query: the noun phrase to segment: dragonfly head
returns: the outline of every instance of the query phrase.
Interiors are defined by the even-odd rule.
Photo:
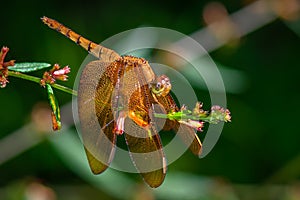
[[[169,92],[171,89],[171,85],[169,77],[165,76],[167,75],[162,75],[158,77],[157,77],[155,81],[151,84],[151,89],[152,93],[156,95],[157,96],[166,96]]]

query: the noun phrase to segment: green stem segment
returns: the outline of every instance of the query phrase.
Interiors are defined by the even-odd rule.
[[[19,73],[21,72],[8,71],[8,76],[12,76],[23,79],[31,81],[38,83],[40,83],[40,81],[41,79],[36,77],[25,74]]]
[[[72,95],[77,96],[77,91],[71,89],[62,85],[56,84],[51,85],[52,87],[60,90],[64,92],[68,93]]]
[[[41,78],[40,80],[40,78],[25,74],[19,72],[9,71],[8,70],[8,75],[27,80],[38,83],[39,85],[40,83]],[[54,83],[56,84],[52,84],[51,86],[62,91],[70,94],[73,95],[77,96],[77,91],[71,89],[67,87]]]
[[[170,114],[154,113],[154,117],[158,118],[174,120],[188,120],[186,119],[193,120],[201,120],[207,122],[211,122],[211,117],[203,116],[198,116],[186,115],[181,112],[178,112]]]

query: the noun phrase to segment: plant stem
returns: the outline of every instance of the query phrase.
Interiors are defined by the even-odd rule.
[[[68,93],[72,95],[77,96],[77,91],[71,89],[65,86],[58,84],[52,84],[51,86],[64,92]]]
[[[155,113],[154,112],[154,117],[159,118],[168,119],[169,118],[167,114]]]
[[[41,80],[40,78],[25,74],[19,72],[9,71],[8,70],[8,75],[11,76],[27,80],[35,82],[39,84],[40,84],[40,80]],[[71,89],[62,85],[58,84],[54,83],[56,84],[52,84],[51,86],[62,91],[70,94],[73,95],[77,96],[77,91]]]
[[[21,72],[8,71],[8,76],[12,76],[23,79],[31,81],[38,83],[40,83],[40,81],[41,79],[36,77],[25,74],[19,73]]]

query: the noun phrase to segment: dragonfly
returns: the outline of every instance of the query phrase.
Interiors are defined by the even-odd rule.
[[[120,55],[115,51],[93,42],[83,37],[57,21],[47,17],[41,17],[42,21],[51,28],[64,35],[71,40],[82,47],[97,59],[89,62],[82,71],[79,82],[78,91],[78,113],[83,143],[91,171],[95,174],[99,174],[105,171],[111,163],[115,155],[117,138],[122,135],[124,136],[132,162],[147,184],[151,187],[155,188],[160,186],[163,182],[165,178],[167,170],[167,163],[166,158],[154,115],[157,110],[165,113],[176,112],[180,110],[170,93],[171,87],[170,79],[165,75],[156,75],[146,59],[127,55]],[[202,149],[202,144],[194,129],[175,120],[166,119],[163,126],[163,130],[173,130],[189,148],[193,154],[200,156]]]

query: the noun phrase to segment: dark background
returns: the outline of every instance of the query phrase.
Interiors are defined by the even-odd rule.
[[[48,199],[142,199],[168,199],[172,198],[187,199],[300,199],[299,189],[300,164],[299,100],[299,66],[300,28],[299,7],[287,0],[283,5],[294,5],[286,8],[287,13],[276,10],[276,0],[265,7],[275,12],[276,19],[269,23],[258,26],[256,30],[225,44],[209,53],[213,60],[223,66],[240,74],[243,86],[238,90],[227,93],[228,107],[232,114],[232,123],[225,124],[221,137],[213,150],[207,157],[200,159],[187,152],[178,160],[169,166],[168,178],[160,189],[153,190],[144,185],[139,176],[110,170],[107,175],[94,176],[89,173],[82,173],[76,162],[77,158],[86,164],[86,157],[72,158],[70,154],[59,148],[53,140],[59,140],[67,134],[77,137],[74,131],[62,131],[58,133],[43,133],[51,124],[48,118],[48,113],[39,112],[44,109],[48,109],[46,91],[35,83],[10,77],[8,86],[0,91],[0,139],[1,157],[6,158],[0,161],[0,199],[34,199],[34,195],[43,195]],[[87,53],[64,37],[46,27],[40,20],[43,15],[56,19],[79,33],[96,42],[100,42],[113,35],[126,30],[143,26],[152,26],[173,29],[188,35],[205,27],[206,23],[203,17],[203,10],[212,1],[160,1],[154,0],[150,2],[132,1],[76,1],[72,2],[60,1],[10,1],[1,2],[0,37],[0,45],[10,47],[6,60],[14,59],[18,62],[32,61],[54,63],[71,66],[72,70],[69,81],[63,84],[72,87],[76,72]],[[231,1],[221,1],[230,15],[255,1]],[[32,121],[36,112],[41,114],[37,121],[46,121],[46,125],[39,128],[34,125],[26,129],[20,129]],[[55,91],[61,106],[73,100],[71,95]],[[76,147],[82,153],[83,149],[80,145]],[[70,114],[62,118],[72,118]],[[31,73],[40,76],[41,72]],[[72,152],[71,146],[66,147]]]

